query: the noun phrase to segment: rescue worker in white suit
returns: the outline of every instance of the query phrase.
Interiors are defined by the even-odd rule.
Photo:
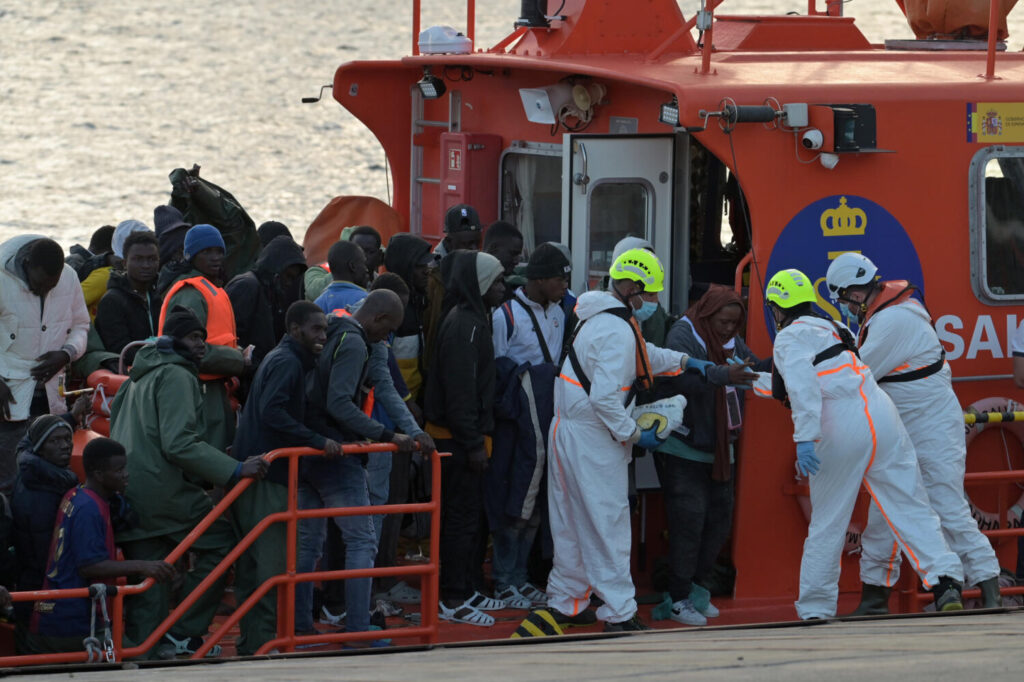
[[[961,591],[962,572],[959,560],[945,545],[938,518],[925,502],[926,498],[910,439],[891,400],[877,385],[868,366],[858,358],[852,333],[844,325],[816,316],[811,310],[817,296],[808,277],[796,269],[786,269],[771,277],[764,296],[778,328],[773,351],[775,370],[773,396],[791,402],[798,472],[809,477],[812,512],[801,563],[799,597],[795,608],[803,620],[829,618],[836,614],[841,554],[847,528],[862,482],[902,549],[908,554],[925,587],[934,593],[937,611],[962,610]]]
[[[827,272],[826,281],[832,297],[857,317],[859,324],[858,345],[861,358],[870,367],[878,383],[895,404],[916,452],[918,465],[932,508],[938,516],[948,545],[961,559],[966,583],[981,588],[985,609],[1001,606],[998,582],[1000,567],[993,548],[972,517],[964,490],[966,451],[962,409],[952,387],[952,373],[926,308],[911,295],[917,288],[905,281],[876,281],[877,266],[862,254],[847,252],[834,259]],[[860,573],[863,585],[861,602],[854,615],[887,614],[890,590],[899,577],[901,559],[898,546],[878,509],[872,504],[863,534]]]
[[[559,623],[581,623],[575,619],[586,617],[592,589],[604,602],[595,615],[605,622],[605,631],[650,629],[639,620],[630,570],[631,532],[628,497],[628,468],[634,443],[652,450],[660,442],[653,427],[643,432],[631,415],[633,386],[638,379],[649,384],[654,374],[689,368],[706,371],[707,362],[643,342],[638,325],[657,308],[658,292],[663,290],[664,271],[655,254],[643,249],[630,249],[621,254],[610,267],[611,285],[609,291],[590,291],[579,296],[576,311],[580,321],[554,392],[555,419],[549,432],[548,481],[550,524],[554,545],[554,560],[548,583],[548,609]]]

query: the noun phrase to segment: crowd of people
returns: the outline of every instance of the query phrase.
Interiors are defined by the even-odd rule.
[[[960,608],[963,581],[981,586],[987,606],[998,604],[998,562],[970,515],[963,493],[965,450],[960,413],[940,344],[911,284],[879,281],[873,263],[856,253],[839,256],[828,273],[829,288],[860,324],[859,340],[842,324],[813,314],[814,288],[800,271],[786,269],[772,277],[764,295],[779,329],[772,358],[758,359],[743,342],[746,302],[730,288],[713,284],[676,320],[658,302],[667,276],[649,241],[629,236],[616,247],[604,288],[575,295],[569,288],[572,254],[560,243],[539,244],[523,263],[523,238],[514,225],[499,221],[485,228],[471,205],[449,208],[439,244],[402,232],[385,243],[372,225],[346,229],[322,263],[310,266],[286,225],[271,220],[257,230],[262,249],[250,268],[227,277],[225,238],[213,224],[189,225],[172,205],[154,210],[154,231],[137,219],[98,229],[88,247],[73,247],[69,256],[50,238],[27,234],[0,244],[0,486],[8,546],[0,582],[15,591],[78,587],[123,577],[155,579],[155,587],[126,601],[126,641],[141,644],[168,615],[177,595],[189,594],[248,532],[287,505],[288,462],[263,458],[276,448],[311,447],[325,454],[301,459],[298,494],[301,509],[409,502],[424,453],[451,452],[442,462],[439,616],[452,622],[487,627],[501,608],[530,611],[515,636],[541,636],[602,620],[606,631],[643,630],[632,578],[629,467],[635,452],[651,451],[666,502],[670,619],[702,626],[719,614],[708,590],[713,567],[729,537],[734,496],[735,444],[743,424],[743,391],[773,396],[791,405],[798,470],[809,478],[813,512],[803,557],[797,613],[807,620],[835,615],[843,534],[863,479],[873,501],[864,540],[862,614],[885,613],[903,551],[942,610]],[[401,515],[303,519],[299,526],[297,570],[364,569],[397,564]],[[296,586],[295,631],[313,633],[315,620],[365,633],[421,595],[403,580],[355,578],[325,585],[318,601],[311,580]],[[18,647],[27,654],[80,649],[90,630],[89,600],[20,601],[15,613]],[[83,377],[98,369],[128,373],[109,408],[110,438],[93,438],[83,450],[84,482],[70,469],[73,431],[89,422],[90,398],[67,405],[59,375]],[[285,527],[272,524],[234,565],[234,590],[238,604],[285,567]],[[193,654],[201,646],[226,589],[223,575],[174,624],[148,656]],[[193,546],[187,571],[163,560],[213,507],[219,493],[242,479],[255,480]],[[271,589],[242,620],[238,653],[253,654],[277,635],[277,598]],[[635,408],[678,395],[686,410],[651,424],[638,420]],[[395,452],[343,457],[342,445],[359,442],[391,443]]]

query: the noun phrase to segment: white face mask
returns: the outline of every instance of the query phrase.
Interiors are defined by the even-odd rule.
[[[639,322],[643,322],[650,318],[658,309],[658,302],[643,301],[641,307],[633,310],[633,314]]]

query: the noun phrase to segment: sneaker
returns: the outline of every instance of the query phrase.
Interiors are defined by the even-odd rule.
[[[672,606],[670,618],[674,621],[684,624],[694,626],[703,626],[707,624],[707,618],[696,610],[688,598],[674,602]]]
[[[182,656],[192,656],[203,644],[203,639],[197,636],[178,639],[168,633],[166,633],[157,646],[157,657],[164,660],[170,660]],[[206,655],[207,658],[218,657],[221,655],[221,645],[214,645]]]
[[[404,612],[404,608],[397,606],[394,602],[384,599],[377,599],[375,607],[370,613],[380,613],[385,618],[397,616],[401,616]]]
[[[933,590],[935,597],[935,610],[941,612],[963,610],[962,595],[962,588],[959,582],[949,577],[944,576],[939,578],[939,583]]]
[[[400,581],[387,591],[378,593],[374,595],[374,599],[383,600],[400,603],[417,603],[421,601],[421,595],[420,591],[410,586],[404,581]]]
[[[334,626],[338,626],[343,624],[347,611],[343,611],[338,614],[332,614],[326,606],[322,606],[319,622]]]
[[[527,610],[533,607],[533,601],[523,595],[516,587],[509,586],[495,593],[496,598],[505,602],[506,608]]]
[[[609,622],[605,622],[604,628],[604,632],[617,632],[642,631],[651,630],[652,628],[640,620],[638,613],[634,613],[632,617],[628,620],[616,623]]]
[[[720,611],[713,604],[709,602],[705,608],[699,612],[707,618],[715,618],[720,615]]]
[[[519,593],[531,601],[536,606],[542,606],[547,604],[547,596],[545,592],[532,584],[527,582],[518,588]]]

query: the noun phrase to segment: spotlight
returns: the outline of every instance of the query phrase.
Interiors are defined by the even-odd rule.
[[[416,84],[420,91],[424,99],[436,99],[442,96],[446,91],[446,87],[442,79],[431,74],[429,68],[425,68],[423,77]]]
[[[675,127],[679,127],[679,111],[677,98],[673,95],[672,100],[661,105],[660,109],[659,120],[661,123]]]

